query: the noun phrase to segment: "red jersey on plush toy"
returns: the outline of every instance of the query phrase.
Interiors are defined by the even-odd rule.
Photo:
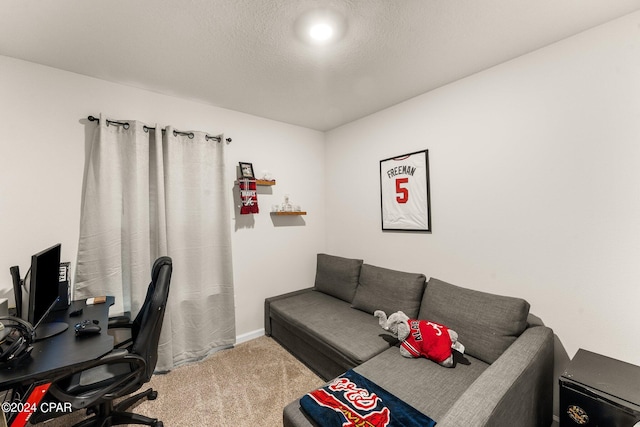
[[[452,343],[447,327],[432,321],[409,319],[408,322],[410,331],[409,335],[401,344],[412,356],[417,357],[423,356],[438,363],[440,363],[447,359],[452,353],[451,347]]]

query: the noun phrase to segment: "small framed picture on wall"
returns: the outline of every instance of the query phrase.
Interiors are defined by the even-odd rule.
[[[239,162],[239,165],[241,178],[255,179],[255,177],[252,163],[243,162]]]
[[[430,192],[428,150],[423,150],[386,159],[380,161],[381,214],[382,224],[382,230],[431,232]]]

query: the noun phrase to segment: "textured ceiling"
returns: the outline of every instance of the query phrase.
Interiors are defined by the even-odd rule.
[[[4,0],[0,14],[0,54],[82,74],[320,130],[328,130],[608,21],[640,9],[640,0],[247,0],[177,0],[173,1],[129,0]],[[333,45],[319,47],[304,43],[296,34],[296,23],[305,12],[318,8],[328,9],[342,16],[346,25],[341,39]]]

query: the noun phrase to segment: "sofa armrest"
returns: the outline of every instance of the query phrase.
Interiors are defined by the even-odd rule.
[[[524,427],[533,426],[550,426],[552,421],[553,387],[553,333],[551,329],[543,326],[537,326],[526,329],[521,335],[465,392],[438,423],[438,427],[476,426],[509,427],[516,425]]]
[[[309,292],[316,288],[313,287],[303,289],[294,291],[265,299],[264,312],[264,317],[265,335],[270,337],[271,333],[270,310],[270,306],[271,302],[282,299]]]

